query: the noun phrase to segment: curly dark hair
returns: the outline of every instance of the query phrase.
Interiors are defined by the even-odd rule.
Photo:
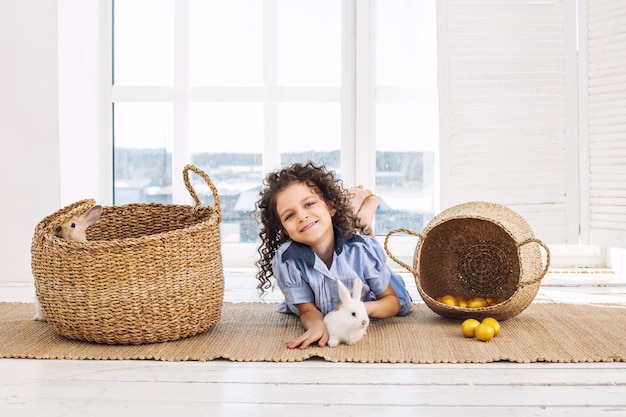
[[[272,260],[278,248],[289,239],[284,230],[276,210],[276,201],[277,195],[290,185],[294,183],[303,183],[310,187],[328,204],[334,206],[336,212],[332,219],[333,225],[339,229],[347,239],[354,236],[357,230],[358,218],[353,212],[350,192],[344,188],[342,180],[336,178],[335,172],[327,169],[324,165],[316,165],[309,160],[306,164],[295,163],[284,168],[270,173],[265,177],[260,195],[260,199],[256,202],[255,213],[262,226],[259,235],[262,242],[258,249],[260,259],[255,263],[259,269],[257,273],[257,278],[260,282],[257,287],[262,294],[266,290],[272,288]]]

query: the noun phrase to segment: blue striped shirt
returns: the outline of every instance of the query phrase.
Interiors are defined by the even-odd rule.
[[[404,315],[409,312],[413,304],[402,277],[392,271],[386,263],[386,256],[382,247],[374,237],[363,235],[356,235],[350,239],[345,239],[339,230],[335,228],[335,248],[330,270],[325,264],[312,250],[309,246],[289,240],[280,246],[273,259],[273,270],[277,283],[285,298],[278,306],[278,312],[299,314],[296,304],[313,302],[324,315],[335,309],[340,302],[336,279],[340,279],[351,292],[353,279],[361,279],[364,283],[361,297],[362,301],[371,301],[384,292],[390,283],[395,291],[401,303],[401,309],[398,315]]]

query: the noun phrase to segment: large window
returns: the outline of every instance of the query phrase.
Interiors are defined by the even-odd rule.
[[[255,242],[258,226],[250,218],[264,173],[292,162],[311,160],[336,171],[348,185],[361,184],[375,190],[383,199],[376,216],[375,231],[379,236],[398,226],[418,230],[433,216],[435,200],[435,154],[437,145],[436,42],[435,0],[338,1],[334,0],[116,0],[113,9],[113,79],[114,203],[145,202],[190,203],[180,172],[186,163],[192,163],[207,172],[219,190],[223,213],[222,236],[223,242]],[[198,182],[195,189],[206,196],[205,204],[213,204],[207,187]]]

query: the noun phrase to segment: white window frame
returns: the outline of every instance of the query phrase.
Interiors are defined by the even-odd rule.
[[[188,129],[187,125],[190,102],[264,102],[265,134],[263,171],[268,172],[280,167],[280,156],[277,141],[277,104],[281,102],[340,103],[342,115],[341,150],[341,169],[343,181],[347,184],[362,184],[368,188],[375,188],[376,168],[375,109],[377,100],[384,103],[421,101],[420,91],[376,86],[375,65],[375,0],[342,0],[342,61],[341,88],[329,88],[280,87],[276,85],[275,47],[277,6],[277,0],[264,0],[263,5],[265,23],[263,37],[265,56],[264,69],[265,87],[191,87],[188,79],[189,45],[189,0],[176,0],[175,5],[175,74],[173,87],[158,87],[112,86],[105,81],[111,80],[111,53],[103,58],[103,69],[106,76],[103,88],[109,92],[103,99],[109,104],[103,106],[102,120],[112,120],[111,103],[132,102],[174,102],[174,141],[172,153],[172,167],[182,167],[189,162]],[[223,262],[226,267],[253,267],[258,256],[257,251],[258,244],[223,242],[222,247]],[[416,239],[398,235],[394,239],[397,256],[407,262],[411,262]],[[188,193],[185,188],[180,170],[174,169],[172,181],[174,204],[182,204],[188,202]],[[112,2],[108,0],[108,29],[112,30]],[[108,139],[109,150],[113,147],[111,126],[104,134]],[[112,178],[112,169],[106,167],[102,173],[103,178]],[[104,44],[103,51],[112,51],[112,44]]]
[[[355,80],[355,69],[369,59],[367,49],[371,47],[366,31],[369,30],[370,1],[342,0],[343,7],[342,48],[347,52],[343,54],[342,88],[277,87],[277,69],[275,63],[277,0],[267,0],[263,2],[265,20],[263,38],[265,55],[264,66],[265,87],[192,87],[189,83],[189,0],[176,0],[175,5],[175,33],[174,52],[175,58],[174,83],[172,87],[142,87],[114,85],[111,89],[111,102],[172,102],[174,111],[174,141],[172,155],[172,167],[184,166],[189,161],[188,128],[189,103],[198,102],[210,103],[223,102],[253,103],[264,102],[264,114],[265,138],[263,164],[263,171],[268,172],[280,167],[280,157],[275,133],[278,129],[277,118],[277,104],[281,102],[342,103],[342,154],[342,176],[346,183],[352,183],[357,178],[369,186],[374,186],[375,154],[373,124],[369,122],[374,78],[368,74]],[[173,177],[173,203],[186,203],[188,196],[182,178],[182,173],[174,170]],[[351,33],[355,32],[356,22],[351,18],[356,10],[363,21],[363,28],[358,29],[356,43],[360,45],[362,37],[366,40],[356,51]],[[362,137],[359,148],[366,150],[357,155],[355,151],[357,137]],[[366,120],[365,126],[355,128],[362,120]],[[355,157],[362,157],[358,166],[354,163]],[[353,64],[355,59],[360,60],[358,65]],[[354,102],[366,104],[357,107]]]

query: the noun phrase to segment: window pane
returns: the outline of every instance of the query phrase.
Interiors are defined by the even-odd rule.
[[[114,34],[114,84],[119,85],[144,85],[173,86],[174,57],[174,0],[124,0],[114,2],[113,30]]]
[[[328,168],[340,173],[341,116],[340,109],[340,104],[330,103],[291,103],[279,105],[279,129],[281,164],[284,165],[295,162],[305,162],[309,159],[316,163],[324,163]]]
[[[171,184],[171,152],[173,141],[172,126],[172,105],[160,103],[115,103],[114,108],[114,162],[115,166],[114,177],[114,203],[118,205],[135,202],[150,202],[171,203],[172,199]]]
[[[263,2],[256,0],[190,0],[190,81],[192,86],[263,86]]]
[[[385,0],[376,3],[377,42],[376,61],[377,85],[428,86],[436,86],[437,67],[436,42],[436,0]]]
[[[278,0],[278,84],[286,86],[339,86],[341,77],[341,16],[342,2],[335,0]]]
[[[258,198],[263,175],[262,170],[263,135],[263,105],[258,103],[248,104],[233,103],[221,104],[195,103],[190,106],[189,127],[190,148],[193,164],[207,173],[218,190],[223,216],[221,228],[222,242],[243,242],[256,241],[258,234],[258,224],[250,215]],[[212,194],[206,185],[200,183],[196,189],[201,199],[208,198],[207,204],[212,204]]]
[[[388,104],[377,106],[377,160],[376,191],[383,201],[377,211],[375,225],[375,234],[386,235],[391,229],[401,227],[417,231],[421,231],[427,222],[433,217],[434,207],[434,160],[435,143],[437,132],[435,122],[437,118],[437,108],[432,106],[411,104]]]
[[[376,86],[392,86],[396,89],[385,97],[385,102],[376,104],[376,139],[377,143],[376,190],[383,200],[377,212],[375,226],[375,234],[387,234],[390,229],[402,227],[420,231],[434,215],[434,164],[438,128],[436,32],[436,1],[387,0],[376,3]]]

